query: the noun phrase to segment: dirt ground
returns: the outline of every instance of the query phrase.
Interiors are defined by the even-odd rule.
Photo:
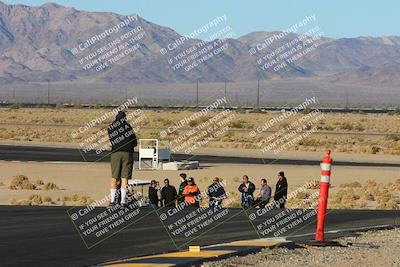
[[[358,266],[368,266],[375,267],[380,266],[391,267],[400,266],[400,228],[392,230],[371,231],[364,233],[356,237],[349,237],[337,239],[341,244],[353,243],[355,246],[343,247],[310,247],[294,249],[279,248],[271,249],[266,249],[259,253],[249,255],[242,257],[233,257],[222,261],[205,263],[203,267],[246,267],[250,266],[255,267],[278,266],[287,267],[291,266],[304,267],[314,266],[317,267],[335,266],[339,267]]]
[[[283,151],[321,152],[328,148],[338,152],[368,155],[400,155],[400,127],[398,115],[380,114],[347,114],[325,113],[316,120],[311,119],[303,120],[308,115],[300,113],[291,118],[286,119],[267,129],[273,132],[258,131],[270,120],[282,114],[276,112],[260,113],[249,113],[237,111],[232,113],[232,119],[225,126],[230,130],[213,138],[202,147],[209,148],[238,149],[242,150],[253,149],[260,150],[266,147],[262,144],[266,139],[270,145],[271,140],[279,141],[287,137],[294,142],[286,142]],[[66,109],[62,108],[50,109],[40,108],[36,109],[23,108],[19,109],[0,109],[0,141],[39,142],[52,142],[77,144],[98,135],[100,129],[105,130],[107,125],[112,121],[113,116],[109,117],[101,123],[76,136],[73,133],[90,122],[107,114],[111,110],[101,109]],[[130,123],[141,130],[137,133],[139,138],[159,138],[163,146],[167,146],[173,140],[185,135],[185,130],[180,129],[160,139],[160,131],[168,129],[183,119],[194,115],[193,111],[185,110],[144,110],[130,119]],[[289,129],[301,129],[292,125],[300,120],[305,132],[314,129],[311,135],[297,139],[288,137]],[[183,127],[192,129],[199,125],[212,119],[217,114],[211,113],[192,121]],[[285,134],[273,137],[273,133],[286,128]],[[266,150],[271,153],[281,146],[278,145]],[[255,130],[259,134],[252,135]],[[128,116],[134,113],[129,111]],[[296,137],[301,136],[297,132]]]
[[[35,194],[45,197],[50,197],[53,201],[47,204],[61,205],[62,201],[55,201],[56,199],[74,195],[85,196],[89,197],[93,200],[98,200],[109,194],[110,167],[108,163],[49,163],[27,162],[14,162],[0,161],[1,174],[0,179],[0,205],[10,204],[11,199],[19,200],[26,199]],[[135,170],[133,179],[149,180],[156,179],[162,186],[164,178],[169,178],[173,186],[179,187],[179,173],[185,172],[189,177],[193,176],[201,191],[205,191],[207,186],[211,184],[213,176],[222,178],[226,191],[231,192],[235,197],[240,198],[237,189],[243,175],[247,174],[259,190],[261,178],[266,178],[273,189],[277,180],[278,171],[284,171],[287,177],[289,185],[289,193],[302,186],[310,180],[320,180],[320,166],[312,166],[273,165],[227,164],[211,164],[202,166],[197,170],[180,171],[142,170]],[[335,166],[332,173],[331,182],[331,194],[342,189],[341,185],[357,181],[362,184],[370,180],[374,180],[380,183],[394,183],[400,178],[400,174],[397,168],[349,167]],[[45,183],[52,182],[60,189],[52,190],[11,190],[7,188],[15,175],[26,175],[32,183],[40,179]],[[146,188],[143,195],[147,196]]]

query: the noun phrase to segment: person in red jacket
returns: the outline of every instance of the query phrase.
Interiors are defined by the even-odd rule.
[[[185,198],[185,202],[187,202],[190,206],[199,207],[199,199],[200,191],[198,187],[195,183],[193,178],[191,177],[190,177],[187,182],[188,182],[188,186],[187,184],[184,189],[182,194]]]

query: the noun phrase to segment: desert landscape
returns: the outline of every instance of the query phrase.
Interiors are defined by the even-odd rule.
[[[237,187],[241,181],[241,176],[247,174],[259,188],[260,178],[266,178],[273,189],[276,182],[276,176],[279,171],[285,171],[289,180],[289,191],[293,191],[311,181],[315,184],[303,192],[296,193],[288,202],[288,207],[305,208],[312,202],[313,193],[318,192],[320,171],[319,166],[305,166],[273,165],[269,164],[268,158],[281,158],[321,160],[326,149],[332,149],[335,160],[340,161],[398,163],[400,151],[400,131],[399,116],[395,114],[334,114],[326,113],[315,125],[316,131],[276,155],[270,151],[262,153],[256,144],[308,114],[304,111],[271,127],[266,131],[255,137],[248,136],[251,131],[268,121],[281,115],[280,113],[242,112],[236,111],[228,126],[228,131],[206,143],[193,151],[194,155],[198,154],[251,157],[259,157],[265,159],[265,165],[215,164],[203,166],[198,170],[187,170],[188,175],[194,177],[201,189],[205,190],[215,176],[226,182],[226,189],[233,201],[228,202],[230,207],[239,207],[240,197]],[[25,205],[86,205],[107,195],[110,172],[109,164],[94,162],[71,163],[1,162],[2,173],[0,178],[1,184],[0,204]],[[106,130],[112,118],[103,121],[81,134],[73,136],[72,132],[110,111],[103,109],[85,109],[12,108],[1,109],[0,140],[1,144],[64,147],[84,149],[80,144],[90,139],[94,143],[100,138],[97,133]],[[331,186],[331,197],[328,207],[332,209],[399,209],[400,199],[400,176],[397,168],[359,167],[335,166]],[[165,138],[160,137],[160,132],[174,126],[177,122],[194,114],[194,110],[141,110],[128,112],[130,122],[137,130],[137,138],[160,138],[162,147],[171,147],[171,140],[177,139],[191,129],[213,118],[219,112],[212,112],[193,121]],[[134,170],[134,179],[150,180],[155,179],[161,182],[168,177],[173,185],[178,186],[178,176],[181,171],[154,171]],[[306,125],[305,130],[310,129],[312,125]],[[206,199],[202,205],[208,205]]]
[[[0,205],[53,205],[84,206],[96,200],[102,199],[108,195],[109,178],[111,174],[109,164],[105,163],[70,163],[0,162],[2,173],[0,180]],[[134,178],[142,180],[156,180],[163,184],[163,179],[168,178],[175,187],[179,186],[179,174],[185,172],[189,176],[194,178],[203,193],[211,183],[214,177],[219,177],[229,195],[226,207],[240,207],[240,194],[237,189],[241,181],[242,175],[248,175],[259,190],[262,177],[266,178],[274,192],[278,171],[284,171],[288,178],[289,188],[289,193],[295,192],[294,196],[288,199],[288,208],[311,208],[319,189],[319,179],[320,171],[319,166],[261,165],[248,165],[222,164],[202,167],[197,170],[178,171],[144,170],[134,170]],[[332,209],[399,209],[400,199],[400,177],[397,168],[349,167],[336,166],[333,171],[328,207]],[[297,192],[295,191],[310,183],[305,190]],[[207,206],[209,200],[205,198],[201,205]],[[143,195],[147,196],[147,187],[145,187]],[[135,189],[140,195],[141,187]]]
[[[329,148],[337,152],[343,152],[351,154],[400,155],[400,117],[398,113],[388,114],[348,114],[326,113],[323,118],[310,125],[306,125],[305,131],[315,126],[317,130],[305,138],[289,147],[285,151],[295,151],[320,152]],[[0,141],[59,143],[76,145],[104,129],[112,122],[113,118],[108,119],[74,138],[70,134],[92,120],[101,116],[110,110],[98,109],[67,109],[63,108],[49,109],[20,109],[1,109],[0,134]],[[201,148],[246,149],[257,149],[256,144],[273,133],[285,128],[294,121],[306,115],[301,113],[271,127],[265,132],[255,137],[250,137],[249,132],[266,122],[280,115],[280,113],[240,112],[234,112],[234,119],[229,122],[228,130],[225,134],[213,139]],[[131,124],[140,129],[138,133],[138,138],[160,138],[160,130],[173,126],[180,120],[191,116],[196,111],[190,110],[141,110],[141,119],[135,123],[135,114],[130,119]],[[187,126],[172,133],[169,139],[175,138],[187,130],[209,120],[216,115],[212,112],[196,120],[192,120]],[[169,146],[167,138],[160,143],[165,147]]]

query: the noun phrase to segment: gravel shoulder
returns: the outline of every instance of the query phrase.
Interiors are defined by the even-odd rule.
[[[218,267],[222,266],[231,267],[240,267],[289,266],[303,267],[316,266],[338,266],[342,267],[355,266],[400,266],[400,228],[390,230],[370,231],[355,237],[348,237],[336,239],[342,244],[352,243],[356,245],[345,247],[309,247],[293,249],[282,248],[268,249],[264,249],[262,252],[241,257],[233,257],[225,260],[205,263],[203,267]]]

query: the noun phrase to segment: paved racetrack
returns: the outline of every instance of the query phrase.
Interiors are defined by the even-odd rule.
[[[154,210],[147,208],[142,208],[141,213],[144,217],[107,239],[89,249],[86,247],[67,213],[68,207],[34,207],[0,206],[0,257],[2,266],[84,266],[115,259],[173,251],[177,249],[177,245],[185,249],[189,245],[205,245],[245,239],[251,239],[260,237],[253,226],[272,217],[282,211],[278,209],[269,211],[251,223],[243,209],[229,209],[229,218],[222,223],[216,223],[200,234],[193,240],[181,236],[171,239],[170,235]],[[360,211],[336,210],[327,214],[326,231],[381,225],[400,225],[400,211]],[[311,233],[315,232],[315,216],[281,235],[287,236]],[[97,214],[103,212],[106,208],[96,208],[93,212]],[[191,210],[182,210],[180,214],[188,214]],[[256,210],[251,210],[246,212],[249,214]],[[274,236],[271,233],[263,237]]]

